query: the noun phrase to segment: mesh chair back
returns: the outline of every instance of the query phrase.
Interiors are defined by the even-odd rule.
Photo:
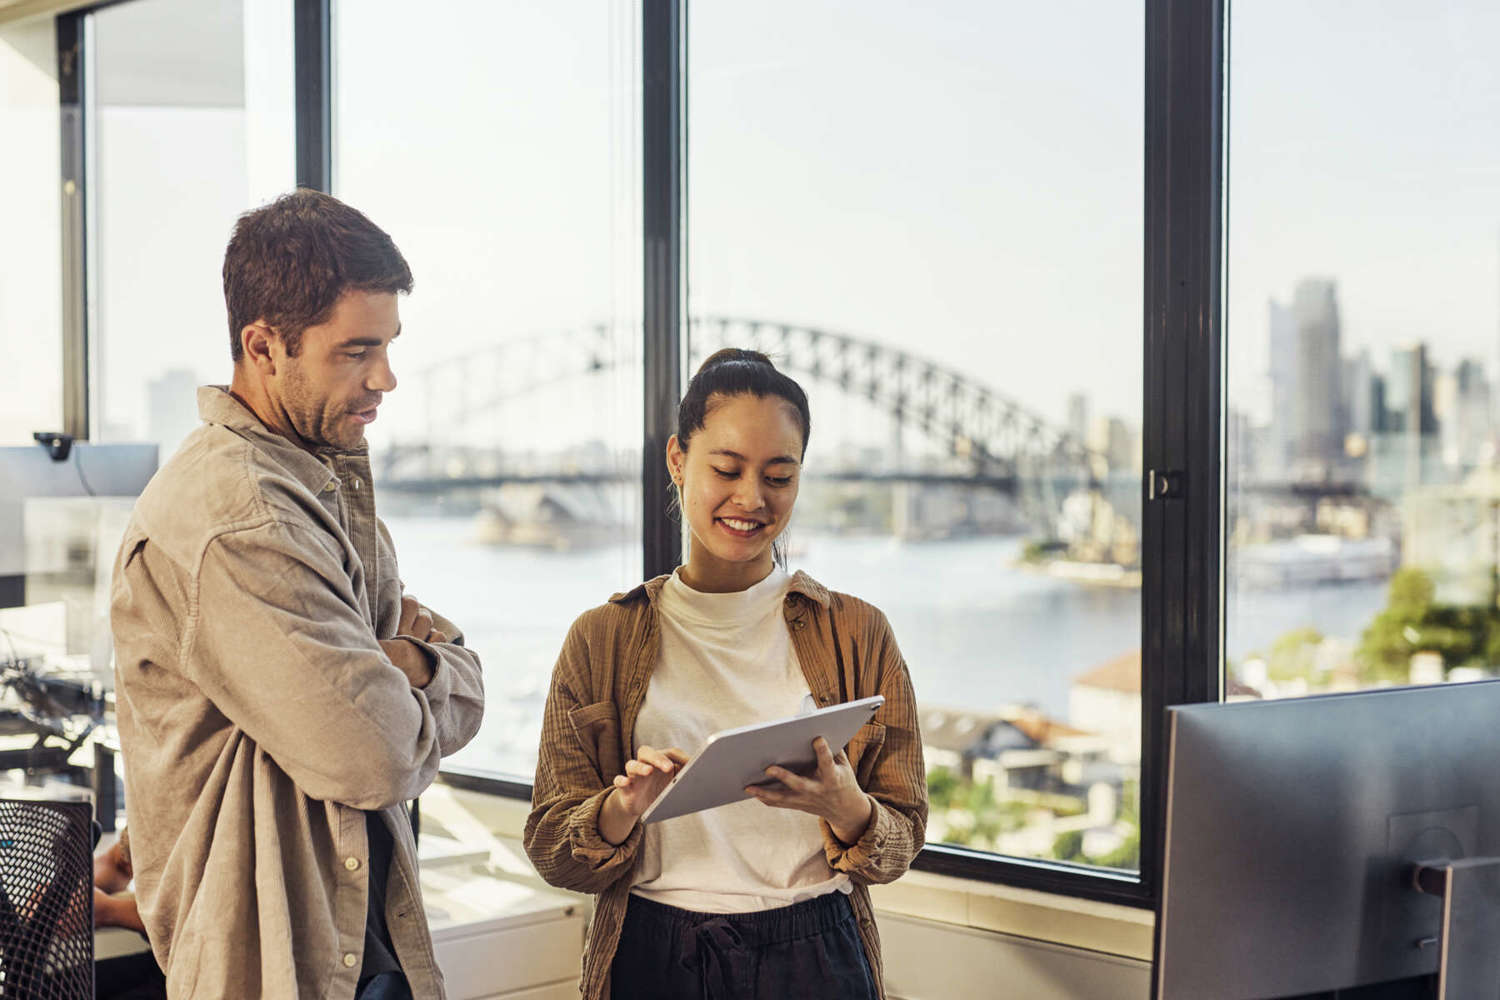
[[[18,1000],[88,1000],[94,996],[92,847],[91,806],[86,802],[59,802],[0,799],[0,997]]]

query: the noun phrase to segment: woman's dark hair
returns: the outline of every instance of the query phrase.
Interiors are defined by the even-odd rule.
[[[339,299],[347,291],[410,293],[414,281],[406,261],[390,237],[362,213],[329,195],[307,189],[300,189],[239,217],[227,248],[222,270],[233,360],[238,363],[242,356],[241,329],[260,320],[275,328],[289,356],[297,356],[304,329],[327,321]]]
[[[760,398],[777,397],[791,404],[797,412],[802,432],[802,451],[805,456],[810,430],[810,414],[806,394],[794,380],[778,370],[766,355],[756,351],[736,348],[724,348],[708,356],[690,381],[678,410],[677,436],[680,447],[686,452],[692,435],[704,427],[711,399],[716,395],[732,396],[750,394]]]
[[[806,394],[794,380],[778,370],[765,354],[748,349],[724,348],[708,356],[690,381],[679,407],[677,438],[682,451],[687,451],[691,436],[703,427],[713,396],[753,395],[760,398],[777,397],[787,402],[796,410],[802,431],[802,453],[805,457],[810,431],[810,414]],[[786,568],[785,533],[773,544],[773,557],[777,565]],[[680,510],[680,499],[674,487],[672,511]]]

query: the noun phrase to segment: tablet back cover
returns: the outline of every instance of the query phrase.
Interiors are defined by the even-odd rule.
[[[766,781],[764,770],[771,765],[795,767],[812,763],[815,759],[811,742],[821,734],[835,753],[846,746],[861,726],[871,720],[885,699],[879,695],[832,706],[804,715],[717,732],[646,811],[641,822],[654,822],[743,800],[745,786]]]

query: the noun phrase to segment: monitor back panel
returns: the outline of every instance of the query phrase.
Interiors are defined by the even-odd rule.
[[[1424,975],[1436,971],[1439,900],[1411,889],[1408,871],[1413,861],[1446,856],[1500,855],[1500,681],[1397,689],[1290,700],[1189,706],[1169,709],[1170,767],[1162,893],[1157,925],[1157,996],[1209,1000],[1279,997]]]

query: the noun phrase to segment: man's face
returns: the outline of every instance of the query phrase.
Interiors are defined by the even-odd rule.
[[[267,390],[296,433],[310,446],[329,445],[346,450],[362,445],[365,427],[374,420],[384,393],[394,390],[397,383],[388,359],[389,346],[401,330],[395,293],[348,291],[341,296],[327,322],[305,329],[297,356],[287,356],[280,338],[274,342],[275,374],[268,380]]]

